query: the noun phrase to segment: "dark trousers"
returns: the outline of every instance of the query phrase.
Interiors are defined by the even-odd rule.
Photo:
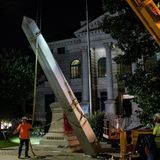
[[[18,156],[21,156],[22,148],[25,143],[25,156],[28,156],[29,144],[29,139],[20,139],[19,149],[18,152]]]

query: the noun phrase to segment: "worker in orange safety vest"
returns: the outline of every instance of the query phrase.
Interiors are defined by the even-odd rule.
[[[19,137],[20,141],[18,152],[18,158],[21,158],[21,154],[23,145],[25,144],[25,158],[30,158],[30,156],[28,154],[29,149],[30,133],[31,128],[32,130],[32,126],[29,122],[28,124],[28,120],[27,117],[22,117],[22,123],[18,125],[18,126],[14,132],[12,133],[15,134],[18,132],[19,133]]]

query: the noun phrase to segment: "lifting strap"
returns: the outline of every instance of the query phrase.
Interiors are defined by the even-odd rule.
[[[32,127],[33,127],[35,119],[35,115],[36,103],[37,87],[37,72],[38,68],[37,70],[38,66],[38,48],[37,37],[36,40],[36,52],[35,63],[35,67],[34,82],[34,86],[33,101],[33,105],[32,120]],[[30,140],[30,145],[31,151],[34,157],[36,156],[36,155],[33,150],[32,145]]]
[[[35,116],[36,102],[37,87],[37,72],[38,58],[38,47],[37,38],[36,40],[36,51],[35,64],[35,68],[34,83],[34,88],[33,101],[33,105],[32,120],[32,126],[34,124]]]

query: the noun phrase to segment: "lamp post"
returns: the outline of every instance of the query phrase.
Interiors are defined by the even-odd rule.
[[[88,82],[89,86],[88,84],[89,94],[89,110],[91,116],[92,114],[92,94],[91,79],[91,69],[90,54],[90,36],[89,27],[88,12],[88,1],[86,0],[86,17],[87,31],[87,47],[88,61]]]

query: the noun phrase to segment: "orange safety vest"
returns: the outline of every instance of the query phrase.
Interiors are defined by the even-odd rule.
[[[18,128],[17,126],[17,130],[19,133],[19,138],[22,139],[29,139],[30,137],[30,130],[32,127],[32,125],[28,123],[21,123],[23,124],[19,124]]]

